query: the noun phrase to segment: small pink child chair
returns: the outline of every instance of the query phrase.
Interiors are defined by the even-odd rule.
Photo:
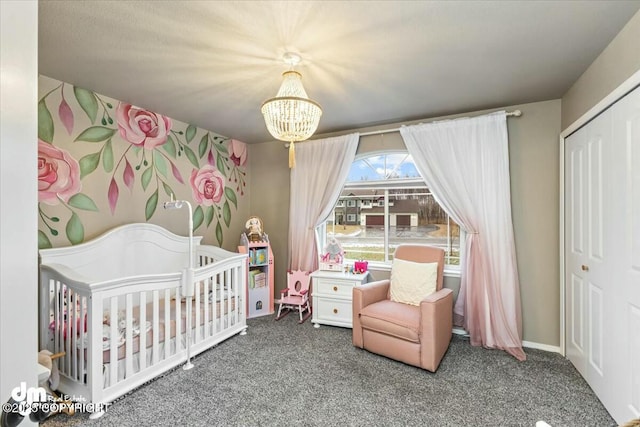
[[[287,272],[287,288],[280,291],[281,295],[280,303],[277,315],[275,320],[279,320],[284,317],[292,311],[298,311],[300,319],[299,323],[306,321],[311,315],[311,308],[309,302],[309,295],[310,277],[307,271],[296,270]]]

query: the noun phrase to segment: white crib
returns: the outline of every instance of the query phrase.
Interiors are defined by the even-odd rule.
[[[246,254],[233,253],[214,246],[199,245],[202,237],[193,237],[197,263],[193,276],[194,291],[191,306],[184,296],[184,272],[189,262],[188,246],[189,238],[176,235],[159,226],[146,223],[137,223],[118,227],[91,241],[71,247],[41,250],[40,285],[40,349],[47,349],[54,353],[65,351],[65,356],[59,359],[60,382],[59,391],[97,408],[94,416],[100,416],[102,407],[137,387],[187,360],[187,333],[191,336],[191,354],[195,355],[236,334],[246,334],[245,296],[246,292]],[[191,318],[191,330],[187,332],[188,318]]]

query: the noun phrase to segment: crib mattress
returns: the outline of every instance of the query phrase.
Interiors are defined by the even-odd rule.
[[[167,326],[164,321],[165,317],[165,300],[161,299],[158,304],[159,308],[158,313],[158,342],[163,343],[166,335],[165,330]],[[171,339],[176,337],[176,325],[175,300],[170,301],[170,314],[169,335]],[[181,318],[181,326],[180,335],[184,334],[186,330],[186,301],[182,299],[180,312]],[[200,326],[204,326],[204,322],[205,304],[209,305],[209,317],[211,317],[211,303],[201,301],[199,309],[199,319]],[[153,345],[153,339],[154,331],[147,320],[146,341],[146,347],[150,349]],[[216,304],[216,315],[218,318],[222,314],[226,315],[229,309],[229,307],[226,301],[222,301],[222,312],[220,307],[221,303],[219,300]],[[123,338],[118,344],[118,353],[117,360],[124,359],[126,354],[126,342]],[[140,334],[133,336],[132,343],[133,349],[132,353],[138,353],[140,349]],[[103,364],[110,363],[111,350],[110,346],[103,350]],[[133,307],[133,313],[134,323],[140,324],[139,320],[140,314],[140,307]],[[149,319],[153,312],[153,303],[151,302],[146,305],[146,318]],[[192,303],[192,328],[195,328],[196,317],[195,300]],[[231,311],[235,310],[235,298],[230,298],[231,302]],[[139,333],[143,333],[142,328]]]

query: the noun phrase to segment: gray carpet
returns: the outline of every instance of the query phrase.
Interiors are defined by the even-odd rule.
[[[522,363],[501,351],[472,347],[466,339],[455,336],[438,372],[434,374],[352,347],[350,329],[325,326],[315,330],[310,321],[298,326],[294,316],[290,315],[277,322],[270,316],[248,320],[248,335],[234,337],[194,358],[195,368],[187,372],[178,368],[136,390],[113,404],[102,418],[92,422],[85,414],[53,416],[44,423],[45,427],[86,425],[99,426],[269,426],[273,425],[340,426],[534,426],[537,420],[544,420],[553,426],[612,426],[616,424],[572,365],[558,354],[526,349],[528,360]]]

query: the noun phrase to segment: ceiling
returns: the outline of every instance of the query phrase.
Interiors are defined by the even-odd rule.
[[[562,96],[639,9],[640,0],[620,1],[77,1],[39,1],[39,73],[77,85],[249,143],[274,140],[267,131],[259,109],[263,101],[275,95],[287,66],[281,61],[284,51],[298,52],[304,60],[296,69],[302,73],[307,94],[323,106],[324,113],[317,134],[558,98]]]

